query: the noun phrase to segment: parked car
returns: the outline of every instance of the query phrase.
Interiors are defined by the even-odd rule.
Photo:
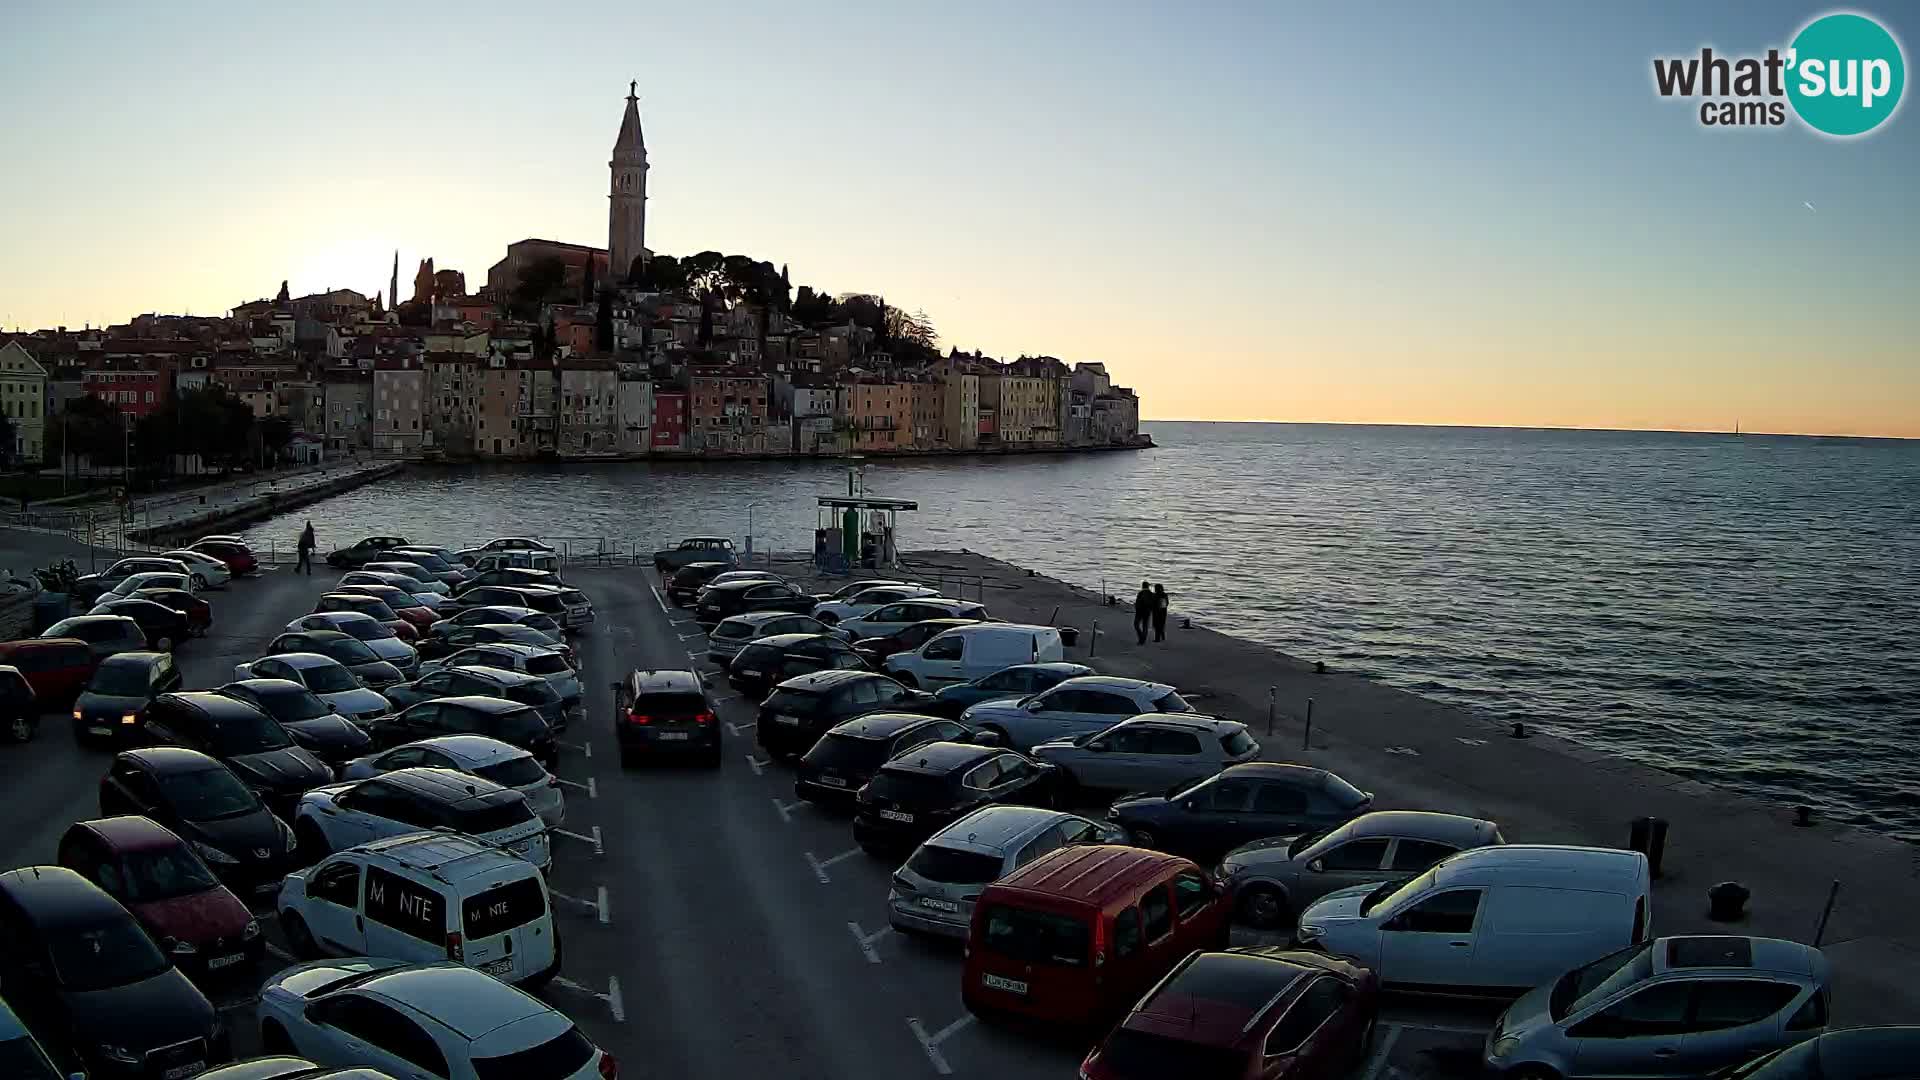
[[[225,561],[210,554],[188,548],[165,551],[163,557],[175,559],[187,566],[191,574],[198,578],[194,587],[200,589],[224,587],[231,580],[233,573]]]
[[[1194,950],[1217,950],[1227,947],[1230,925],[1222,888],[1192,862],[1170,855],[1122,846],[1080,845],[1055,849],[985,888],[976,903],[968,935],[962,978],[962,1001],[971,1013],[989,1020],[1008,1015],[1075,1028],[1095,1027],[1118,1015]]]
[[[970,706],[981,702],[1008,699],[1017,700],[1035,695],[1068,679],[1094,675],[1092,668],[1082,664],[1065,662],[1022,663],[998,669],[993,673],[971,681],[950,683],[934,691],[936,701],[934,710],[941,715],[958,717]]]
[[[317,695],[339,714],[363,724],[390,711],[391,705],[386,697],[368,688],[344,665],[328,656],[314,651],[271,655],[235,666],[233,679],[237,681],[258,678],[291,680],[302,685]],[[390,690],[405,684],[394,684]]]
[[[129,652],[116,654],[101,661],[84,692],[76,699],[72,713],[74,739],[83,745],[96,742],[119,745],[138,740],[140,722],[150,705],[158,696],[179,689],[182,677],[170,654],[155,652]]]
[[[1920,1059],[1920,1026],[1886,1026],[1831,1031],[1783,1050],[1768,1053],[1753,1061],[1720,1075],[1716,1080],[1903,1080],[1903,1070],[1910,1070],[1910,1063]]]
[[[341,770],[341,780],[357,780],[404,768],[418,767],[448,769],[476,776],[522,793],[531,808],[550,826],[563,825],[566,814],[565,799],[558,782],[529,751],[484,735],[435,735],[350,761]]]
[[[1268,1080],[1318,1080],[1354,1073],[1367,1059],[1378,1010],[1376,981],[1366,969],[1324,954],[1264,947],[1192,953],[1150,991],[1086,1058],[1079,1073],[1088,1080],[1129,1080],[1136,1077],[1197,1075]]]
[[[964,617],[934,617],[911,623],[891,633],[857,639],[852,642],[855,651],[877,670],[882,668],[887,657],[896,653],[911,651],[942,632],[961,626],[977,624],[980,619]]]
[[[692,561],[678,566],[665,581],[662,591],[668,603],[683,607],[693,604],[701,590],[714,578],[731,568],[732,562],[714,561]]]
[[[430,666],[432,670],[466,667],[490,667],[545,679],[560,698],[563,709],[570,716],[575,715],[583,703],[583,693],[578,675],[570,663],[572,650],[549,645],[512,642],[495,642],[467,647]]]
[[[902,682],[932,690],[984,678],[1013,665],[1053,664],[1065,661],[1065,645],[1061,629],[1049,626],[987,622],[953,628],[934,635],[912,651],[894,653],[887,657],[882,669]]]
[[[410,561],[394,559],[380,559],[364,563],[360,570],[398,576],[416,584],[407,587],[408,592],[431,592],[450,596],[453,588],[438,575],[424,567]]]
[[[1301,911],[1294,937],[1304,945],[1352,958],[1375,971],[1386,989],[1448,989],[1514,996],[1648,937],[1650,873],[1646,856],[1640,852],[1552,845],[1504,845],[1472,849],[1447,858],[1413,879],[1331,892]]]
[[[404,642],[410,643],[418,639],[419,632],[413,623],[401,617],[384,602],[376,598],[347,593],[326,593],[317,600],[314,610],[315,614],[342,612],[360,613],[374,619],[389,629]]]
[[[989,804],[934,832],[893,874],[888,900],[889,924],[898,931],[966,939],[976,901],[986,886],[1059,847],[1083,844],[1114,844],[1126,842],[1123,829],[1064,812],[1009,804]]]
[[[469,588],[479,586],[524,586],[529,585],[558,587],[562,584],[558,575],[550,571],[516,567],[500,566],[478,572],[453,587],[455,595]]]
[[[956,722],[918,714],[881,712],[868,714],[833,726],[802,756],[796,768],[794,785],[797,798],[827,806],[851,808],[857,792],[871,779],[882,764],[902,753],[930,742],[966,742],[970,734]]]
[[[973,743],[937,742],[920,746],[882,764],[868,783],[859,790],[852,830],[857,845],[872,854],[895,854],[908,851],[951,822],[983,806],[1001,804],[1051,807],[1057,794],[1057,769],[1012,751]]]
[[[516,568],[545,571],[554,574],[556,578],[563,577],[560,556],[551,550],[512,550],[487,552],[477,556],[470,567],[463,567],[469,576],[503,568]]]
[[[395,608],[397,615],[403,609],[424,608],[433,613],[437,621],[442,612],[452,607],[452,596],[427,589],[418,580],[405,575],[362,569],[347,572],[330,591],[373,595]],[[376,586],[393,592],[367,592],[357,586]]]
[[[556,644],[563,640],[562,626],[550,616],[528,607],[512,605],[484,605],[460,609],[455,613],[434,623],[420,641],[423,649],[435,638],[442,638],[456,627],[480,625],[520,625],[536,630]]]
[[[1300,909],[1328,893],[1358,885],[1376,884],[1421,873],[1443,858],[1467,849],[1505,843],[1496,823],[1457,815],[1415,811],[1379,811],[1363,814],[1331,830],[1257,840],[1228,851],[1219,864],[1220,876],[1228,883],[1239,920],[1262,930],[1288,925]]]
[[[10,665],[0,665],[0,734],[7,742],[22,743],[30,741],[37,736],[41,712],[32,687],[18,669]]]
[[[435,699],[475,695],[499,699],[534,708],[544,722],[556,733],[568,727],[569,714],[557,692],[542,677],[500,668],[472,665],[435,670],[410,683],[399,684],[388,689],[388,696],[396,708],[404,708]]]
[[[775,758],[796,757],[806,753],[827,730],[844,721],[873,712],[911,712],[931,701],[931,695],[908,689],[882,675],[858,670],[828,670],[791,678],[781,682],[760,706],[756,734],[759,745]]]
[[[656,571],[663,574],[678,569],[695,562],[716,562],[731,566],[735,560],[734,546],[729,539],[718,537],[691,537],[681,541],[672,548],[654,552],[653,560]]]
[[[191,574],[182,572],[160,571],[148,571],[128,575],[106,593],[102,595],[102,599],[112,596],[132,596],[142,590],[151,589],[174,589],[190,592],[195,591]]]
[[[787,634],[815,635],[825,633],[827,628],[809,616],[776,611],[758,611],[724,618],[708,632],[707,659],[725,668],[744,647],[762,639]]]
[[[408,546],[406,539],[396,536],[370,536],[344,548],[337,548],[326,555],[326,562],[336,567],[353,569],[361,566],[383,552]]]
[[[961,721],[973,729],[993,732],[1012,746],[1023,750],[1039,743],[1096,734],[1123,719],[1151,713],[1185,714],[1195,711],[1170,685],[1128,678],[1095,675],[1067,679],[1042,692],[1024,698],[987,701],[970,706],[961,713]]]
[[[415,740],[450,734],[484,734],[531,752],[551,772],[557,765],[557,750],[551,728],[534,707],[518,702],[492,696],[461,696],[424,701],[392,715],[379,718],[369,727],[377,748],[385,749]]]
[[[384,583],[376,584],[342,583],[333,589],[333,593],[367,596],[385,603],[396,615],[410,623],[418,631],[423,631],[439,619],[437,607],[426,603],[413,593]]]
[[[131,618],[143,630],[147,640],[146,648],[170,652],[192,636],[192,627],[185,612],[147,597],[122,597],[109,595],[89,611],[89,615]]]
[[[845,600],[869,588],[900,585],[917,586],[923,583],[913,581],[890,579],[856,579],[846,583],[830,593],[815,593],[816,599],[823,602],[833,600]]]
[[[139,735],[152,745],[184,747],[205,753],[224,763],[257,791],[277,811],[287,811],[305,790],[332,780],[332,772],[320,759],[298,745],[288,733],[266,713],[240,700],[211,692],[171,692],[155,698],[143,715]]]
[[[136,556],[119,560],[97,574],[80,575],[71,592],[80,601],[91,602],[121,584],[127,577],[144,572],[168,572],[190,575],[191,567],[177,559],[151,556]]]
[[[596,619],[590,600],[580,590],[567,587],[521,586],[484,586],[465,591],[460,600],[477,605],[504,603],[533,608],[551,616],[568,632],[576,632]]]
[[[510,851],[545,871],[552,860],[545,826],[519,792],[469,774],[434,768],[407,768],[366,779],[319,786],[303,795],[295,812],[293,826],[301,847],[312,857],[345,850],[377,839],[444,827]]]
[[[533,988],[545,985],[561,968],[562,954],[547,886],[540,872],[523,859],[470,836],[416,832],[370,841],[331,855],[312,867],[289,875],[277,901],[280,921],[296,956],[372,956],[419,963],[452,958],[507,983]]]
[[[1136,845],[1180,854],[1210,864],[1235,847],[1258,839],[1328,830],[1364,813],[1373,799],[1328,770],[1280,763],[1252,762],[1232,766],[1208,779],[1159,794],[1135,794],[1116,801],[1109,810],[1108,819],[1128,829]]]
[[[146,633],[137,622],[125,616],[109,615],[79,615],[60,620],[38,635],[44,638],[77,638],[86,642],[96,661],[120,652],[143,651],[149,648]]]
[[[333,630],[347,634],[366,644],[379,658],[392,664],[408,677],[417,672],[419,661],[418,651],[386,624],[370,616],[355,612],[340,611],[311,614],[292,620],[286,626],[287,631]]]
[[[1679,936],[1637,943],[1528,991],[1501,1016],[1488,1036],[1484,1061],[1490,1074],[1509,1078],[1544,1073],[1563,1078],[1702,1076],[1743,1064],[1757,1056],[1817,1037],[1827,1026],[1831,976],[1829,962],[1816,947],[1779,939],[1747,936]]]
[[[243,902],[228,889],[183,839],[159,823],[142,816],[116,816],[69,825],[58,846],[58,862],[93,883],[122,904],[181,969],[196,978],[231,976],[256,967],[266,954],[260,925]]]
[[[8,1076],[24,1080],[84,1080],[84,1074],[76,1073],[70,1075],[55,1065],[53,1058],[26,1027],[17,1014],[8,1005],[4,998],[0,998],[0,1065],[4,1065]]]
[[[554,552],[551,546],[535,538],[521,537],[504,537],[491,540],[479,546],[460,550],[456,553],[461,560],[476,559],[487,553],[522,551]]]
[[[477,647],[500,646],[511,648],[529,648],[557,654],[572,668],[576,655],[575,650],[563,641],[553,640],[546,632],[518,623],[480,624],[450,627],[444,634],[427,636],[421,643],[423,654],[430,660],[443,660],[450,655]]]
[[[396,549],[391,553],[394,559],[382,561],[402,561],[412,563],[434,574],[438,580],[451,585],[471,577],[473,571],[463,564],[449,551],[444,553],[431,549],[414,546]]]
[[[978,602],[938,596],[933,596],[883,605],[864,614],[842,619],[834,626],[834,632],[850,641],[887,637],[929,619],[958,619],[965,623],[984,621],[989,617],[986,607]]]
[[[703,598],[705,592],[716,586],[736,581],[745,581],[749,580],[782,583],[787,583],[787,579],[769,570],[726,570],[719,573],[709,580],[695,596],[696,600]]]
[[[371,645],[341,631],[329,630],[301,630],[282,633],[271,640],[264,651],[270,656],[298,653],[316,653],[335,661],[346,668],[359,682],[376,692],[405,680],[410,675],[395,663],[382,658]]]
[[[696,622],[704,627],[712,627],[727,617],[753,611],[782,611],[805,615],[816,603],[812,596],[787,583],[778,581],[746,580],[706,588],[694,608]]]
[[[101,889],[66,867],[37,865],[0,873],[0,939],[9,943],[0,953],[0,981],[28,1026],[44,1042],[69,1047],[91,1076],[190,1076],[231,1057],[229,1038],[211,1003],[173,963],[127,910]]]
[[[341,1068],[322,1066],[302,1058],[285,1055],[274,1055],[254,1058],[214,1068],[197,1076],[193,1080],[396,1080],[387,1073],[366,1066],[352,1066]]]
[[[1059,767],[1066,788],[1084,792],[1160,791],[1192,785],[1230,766],[1255,759],[1261,748],[1242,723],[1193,713],[1175,714],[1154,713],[1124,720],[1098,733],[1040,743],[1032,748],[1031,755]]]
[[[228,683],[214,692],[245,702],[270,716],[302,747],[333,769],[369,751],[372,745],[371,738],[361,727],[334,711],[333,707],[297,681],[270,678],[258,678]]]
[[[69,706],[85,688],[98,662],[87,642],[76,638],[43,638],[0,642],[0,664],[16,669],[33,690],[39,710],[46,711]]]
[[[206,554],[222,562],[234,577],[254,574],[258,569],[258,558],[243,542],[208,537],[200,540],[189,546],[191,550]]]
[[[881,607],[906,600],[939,596],[938,589],[921,585],[889,585],[869,587],[846,598],[817,602],[810,613],[824,623],[834,626],[844,620],[858,617]]]
[[[372,1065],[399,1077],[436,1076],[459,1080],[588,1080],[615,1080],[618,1070],[614,1058],[600,1049],[565,1016],[534,997],[456,961],[403,966],[392,961],[360,958],[295,965],[275,976],[262,989],[259,1010],[262,1043],[269,1048],[296,1053],[326,1065]],[[367,1024],[370,1015],[383,1022]]]
[[[205,753],[178,747],[155,747],[120,752],[115,758],[99,786],[99,810],[102,816],[138,814],[158,821],[186,841],[224,883],[245,899],[256,899],[275,893],[296,852],[293,833],[230,768]]]
[[[155,587],[144,587],[134,591],[130,597],[150,600],[179,612],[185,617],[189,636],[204,636],[213,623],[212,605],[193,593],[177,588]]]
[[[719,767],[723,756],[717,714],[698,674],[689,670],[634,669],[622,681],[616,692],[614,732],[623,768],[650,758],[667,757],[695,757],[710,767]]]
[[[762,701],[780,682],[811,673],[834,670],[870,671],[868,665],[842,640],[826,634],[782,634],[764,637],[742,647],[728,665],[728,682],[751,702]]]

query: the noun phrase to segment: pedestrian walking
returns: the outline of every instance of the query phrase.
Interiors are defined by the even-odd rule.
[[[1147,643],[1147,637],[1155,601],[1154,595],[1148,582],[1143,580],[1134,600],[1134,624],[1139,644]]]
[[[1168,613],[1169,599],[1163,584],[1155,584],[1154,589],[1153,604],[1151,618],[1155,641],[1164,641],[1164,637]]]
[[[295,572],[303,572],[310,577],[312,572],[311,555],[316,543],[314,530],[309,519],[305,524],[298,541],[298,560]]]

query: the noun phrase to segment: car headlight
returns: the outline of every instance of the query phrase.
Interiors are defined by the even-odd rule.
[[[1511,1054],[1519,1045],[1521,1041],[1517,1036],[1505,1036],[1495,1041],[1489,1051],[1489,1056],[1496,1059],[1503,1058]]]
[[[298,848],[298,837],[294,830],[282,822],[277,822],[287,852],[292,852]]]
[[[258,919],[250,919],[242,934],[242,941],[250,941],[258,937],[261,931],[260,925]]]
[[[1303,923],[1297,927],[1295,935],[1298,941],[1304,944],[1315,942],[1324,937],[1325,928],[1319,925]]]
[[[1229,857],[1222,859],[1218,866],[1218,875],[1223,880],[1229,879],[1235,875],[1243,868],[1242,864]]]
[[[130,712],[122,714],[121,721],[122,725],[131,725],[136,724],[138,719],[137,714]]]
[[[127,1064],[138,1064],[141,1060],[140,1056],[123,1046],[102,1043],[97,1047],[101,1056],[116,1063]]]
[[[217,848],[199,841],[189,841],[189,846],[203,859],[211,863],[226,865],[238,865],[239,859]]]

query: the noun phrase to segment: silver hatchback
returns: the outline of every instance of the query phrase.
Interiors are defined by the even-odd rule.
[[[1462,816],[1418,811],[1380,811],[1364,814],[1324,833],[1264,838],[1231,850],[1223,857],[1219,870],[1234,895],[1236,919],[1258,928],[1268,929],[1286,925],[1290,914],[1336,890],[1420,874],[1441,859],[1463,850],[1506,842],[1494,822]]]
[[[1032,748],[1031,755],[1061,767],[1063,783],[1086,790],[1115,792],[1164,791],[1211,777],[1227,766],[1255,759],[1261,748],[1242,723],[1193,714],[1152,713],[1130,718],[1096,733],[1041,743]]]
[[[732,616],[721,620],[708,635],[707,658],[725,668],[745,646],[759,639],[781,634],[822,634],[830,631],[824,624],[807,615],[776,611],[761,611]]]
[[[985,806],[941,830],[920,845],[892,877],[888,906],[889,924],[899,931],[966,939],[975,901],[985,887],[1013,870],[1057,848],[1073,844],[1126,843],[1124,829],[1060,811],[1010,805]]]
[[[1491,1074],[1503,1077],[1546,1075],[1570,1078],[1704,1076],[1820,1034],[1828,1024],[1830,967],[1818,948],[1780,939],[1739,936],[1684,936],[1642,942],[1573,971],[1520,997],[1502,1016],[1487,1037],[1483,1061]]]

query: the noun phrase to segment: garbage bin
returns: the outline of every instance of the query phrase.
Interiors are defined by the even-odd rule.
[[[67,618],[70,612],[70,597],[68,593],[42,591],[34,599],[32,612],[33,632],[39,634],[55,623]]]
[[[1634,820],[1631,824],[1629,849],[1645,854],[1648,860],[1651,876],[1657,878],[1661,877],[1664,848],[1667,838],[1669,823],[1664,819],[1653,817],[1642,817]]]
[[[1058,627],[1063,647],[1070,648],[1077,646],[1079,632],[1077,628],[1068,626]]]

